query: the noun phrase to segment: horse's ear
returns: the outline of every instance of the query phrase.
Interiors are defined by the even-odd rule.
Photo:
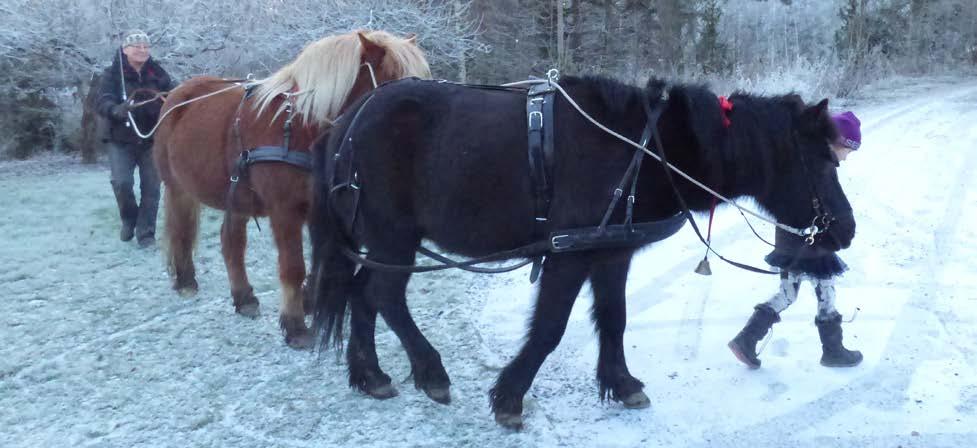
[[[358,31],[357,35],[360,41],[362,47],[361,62],[372,61],[379,60],[376,58],[382,58],[386,51],[385,48],[372,40],[362,31]]]
[[[383,47],[372,40],[362,31],[358,31],[357,34],[358,37],[365,53],[371,51],[384,51]]]
[[[364,32],[360,31],[357,31],[356,33],[359,40],[361,44],[364,48],[369,48],[370,46],[374,46],[377,45],[367,37]]]
[[[408,33],[404,38],[408,43],[415,44],[417,40],[417,34],[415,33]]]
[[[817,120],[818,121],[823,118],[827,118],[828,104],[829,100],[825,98],[815,105],[807,108],[805,111],[805,115],[813,120]]]
[[[837,132],[830,117],[828,110],[828,99],[824,99],[813,106],[806,107],[803,112],[802,117],[802,127],[808,132],[823,136],[830,140],[834,140],[837,136]]]

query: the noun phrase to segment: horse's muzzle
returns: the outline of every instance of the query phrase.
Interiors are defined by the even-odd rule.
[[[826,232],[826,236],[822,240],[824,245],[828,248],[834,251],[838,251],[850,247],[855,234],[856,224],[853,214],[848,213],[836,217],[831,223]]]

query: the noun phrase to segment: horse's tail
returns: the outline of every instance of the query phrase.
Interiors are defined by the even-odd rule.
[[[340,223],[329,198],[332,179],[327,176],[327,167],[326,145],[329,135],[319,138],[313,146],[313,200],[308,219],[312,246],[312,275],[311,284],[313,288],[314,308],[313,328],[321,339],[320,349],[328,348],[331,342],[337,349],[341,349],[343,344],[343,327],[345,320],[347,307],[351,300],[351,294],[357,294],[358,288],[354,279],[355,265],[343,255],[342,248],[346,241],[341,233]]]

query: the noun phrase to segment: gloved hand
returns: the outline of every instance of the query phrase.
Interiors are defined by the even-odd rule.
[[[111,108],[110,112],[113,117],[118,120],[123,121],[128,119],[128,111],[129,109],[127,103],[121,103],[117,104]]]

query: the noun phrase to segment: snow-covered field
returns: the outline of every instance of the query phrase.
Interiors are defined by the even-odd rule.
[[[219,247],[219,213],[206,211],[197,259],[201,289],[198,297],[184,300],[171,291],[160,253],[118,241],[117,217],[105,166],[87,167],[57,156],[0,164],[0,447],[95,446],[221,446],[248,447],[386,446],[971,447],[977,442],[977,230],[977,80],[930,79],[892,83],[848,104],[863,120],[864,146],[842,166],[841,176],[859,221],[854,247],[841,254],[853,269],[838,281],[838,307],[847,317],[860,308],[856,319],[845,326],[846,345],[864,352],[866,360],[854,369],[834,370],[819,366],[820,346],[813,322],[816,301],[808,288],[775,328],[762,354],[763,369],[748,371],[725,348],[758,303],[774,292],[776,279],[733,269],[712,258],[713,277],[691,273],[704,252],[689,229],[641,253],[629,278],[627,354],[632,373],[644,381],[653,406],[644,410],[625,410],[617,403],[600,403],[594,378],[596,343],[588,317],[589,292],[579,299],[562,344],[545,363],[526,399],[526,429],[516,434],[495,426],[486,395],[501,367],[518,350],[533,293],[526,270],[494,277],[455,272],[416,275],[407,294],[418,324],[441,353],[453,383],[451,406],[437,405],[412,387],[407,360],[394,335],[381,325],[377,339],[381,363],[402,391],[395,399],[379,402],[348,389],[344,365],[329,351],[321,357],[285,348],[277,327],[278,286],[272,237],[251,227],[247,265],[264,314],[252,321],[234,315]],[[758,264],[766,251],[734,211],[722,210],[713,230],[717,248],[728,256]]]

